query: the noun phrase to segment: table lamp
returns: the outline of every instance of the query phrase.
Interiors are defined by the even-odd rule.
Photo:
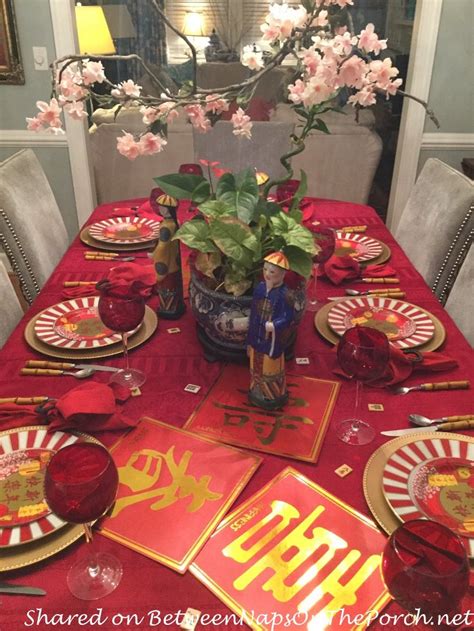
[[[114,54],[116,51],[106,19],[103,10],[101,6],[84,6],[77,4],[75,8],[76,20],[80,53],[94,55]]]

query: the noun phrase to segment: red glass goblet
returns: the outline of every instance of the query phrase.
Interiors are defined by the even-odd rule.
[[[382,563],[382,573],[387,588],[394,600],[410,613],[416,614],[420,621],[425,623],[428,618],[433,617],[433,627],[439,630],[453,628],[449,623],[455,619],[462,620],[460,609],[463,597],[467,594],[469,587],[469,565],[466,549],[460,537],[445,526],[437,522],[423,519],[415,519],[404,523],[395,530],[390,537],[383,552]]]
[[[277,186],[276,192],[277,202],[280,204],[289,204],[295,195],[298,189],[300,184],[300,180],[294,179],[290,179],[281,184]]]
[[[358,418],[358,410],[361,397],[362,383],[372,381],[382,376],[386,370],[390,354],[388,339],[384,333],[368,327],[356,326],[345,331],[337,347],[337,358],[340,366],[347,376],[354,378],[356,382],[355,413],[354,418],[344,420],[337,425],[336,430],[338,438],[344,442],[355,445],[361,445],[371,442],[375,435],[375,430],[366,422]]]
[[[83,525],[88,543],[92,542],[91,523],[101,517],[114,502],[118,486],[118,472],[110,454],[104,447],[95,443],[80,442],[62,448],[53,455],[46,469],[44,487],[46,501],[52,512],[65,521]],[[108,553],[91,553],[71,566],[67,578],[67,582],[70,590],[76,597],[86,600],[94,600],[102,597],[113,591],[121,581],[122,567],[120,561]]]
[[[203,175],[203,171],[201,165],[196,163],[187,163],[185,164],[181,164],[178,171],[181,174],[189,174],[193,175],[202,176]]]
[[[145,311],[145,302],[143,297],[139,295],[125,296],[116,293],[105,284],[100,287],[100,296],[98,306],[99,316],[101,320],[109,329],[121,333],[124,351],[126,365],[125,369],[114,373],[110,380],[131,389],[142,386],[146,379],[146,375],[142,371],[130,368],[128,354],[128,334],[140,325],[144,317]]]
[[[316,244],[321,249],[313,258],[313,265],[312,276],[309,282],[307,290],[307,310],[314,312],[319,310],[319,304],[317,294],[317,282],[319,265],[326,262],[334,253],[336,241],[335,231],[330,228],[318,225],[310,227]]]

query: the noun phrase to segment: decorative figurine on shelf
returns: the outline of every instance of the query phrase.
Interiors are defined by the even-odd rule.
[[[183,296],[183,284],[179,242],[171,240],[179,227],[177,219],[177,200],[169,195],[163,194],[156,196],[153,189],[150,201],[152,208],[162,216],[163,220],[160,225],[159,239],[152,256],[157,276],[157,280],[154,291],[159,297],[158,314],[165,319],[177,319],[184,313],[185,307]]]
[[[213,29],[209,39],[209,44],[204,49],[204,53],[206,62],[232,62],[239,61],[240,57],[237,52],[226,47],[214,29]]]
[[[288,258],[281,252],[275,252],[265,256],[263,271],[264,280],[260,282],[254,291],[247,339],[251,378],[248,396],[251,403],[268,410],[276,410],[284,406],[288,400],[285,372],[285,341],[294,318],[294,307],[283,279],[289,267]]]

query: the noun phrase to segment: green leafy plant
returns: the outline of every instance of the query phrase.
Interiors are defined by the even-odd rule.
[[[218,180],[214,192],[208,180],[202,176],[186,174],[169,174],[154,179],[157,185],[166,193],[178,199],[191,199],[198,207],[199,213],[181,226],[174,236],[192,249],[197,251],[194,267],[206,277],[210,288],[222,290],[239,297],[250,290],[261,275],[262,259],[271,252],[280,250],[287,256],[291,270],[305,278],[311,275],[312,257],[319,251],[310,231],[301,224],[302,214],[297,207],[305,192],[307,178],[302,174],[301,184],[288,211],[284,211],[280,205],[262,196],[254,172],[248,169],[237,174],[225,173]]]

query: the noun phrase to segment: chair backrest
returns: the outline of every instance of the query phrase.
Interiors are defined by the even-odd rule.
[[[463,334],[472,346],[474,346],[474,321],[473,312],[474,308],[473,289],[474,265],[474,247],[471,245],[447,299],[446,308],[449,313],[456,323]]]
[[[229,169],[234,173],[250,168],[265,172],[272,178],[281,177],[287,172],[280,162],[280,156],[290,149],[290,135],[294,129],[294,123],[266,121],[255,121],[251,130],[252,136],[250,140],[233,134],[233,124],[229,121],[219,121],[208,133],[202,134],[194,131],[194,147],[195,163],[200,159],[220,162],[220,167]]]
[[[20,304],[3,262],[0,259],[0,348],[3,346],[13,329],[21,318],[23,314]]]
[[[64,223],[49,183],[39,162],[31,149],[25,149],[13,155],[0,164],[0,242],[8,257],[13,270],[19,279],[22,291],[27,301],[31,303],[59,261],[68,245],[68,238]]]
[[[458,171],[434,158],[427,160],[414,186],[404,210],[398,227],[395,233],[395,237],[415,267],[439,297],[442,292],[453,262],[459,254],[459,250],[465,242],[467,233],[472,229],[471,208],[474,200],[474,182]]]

